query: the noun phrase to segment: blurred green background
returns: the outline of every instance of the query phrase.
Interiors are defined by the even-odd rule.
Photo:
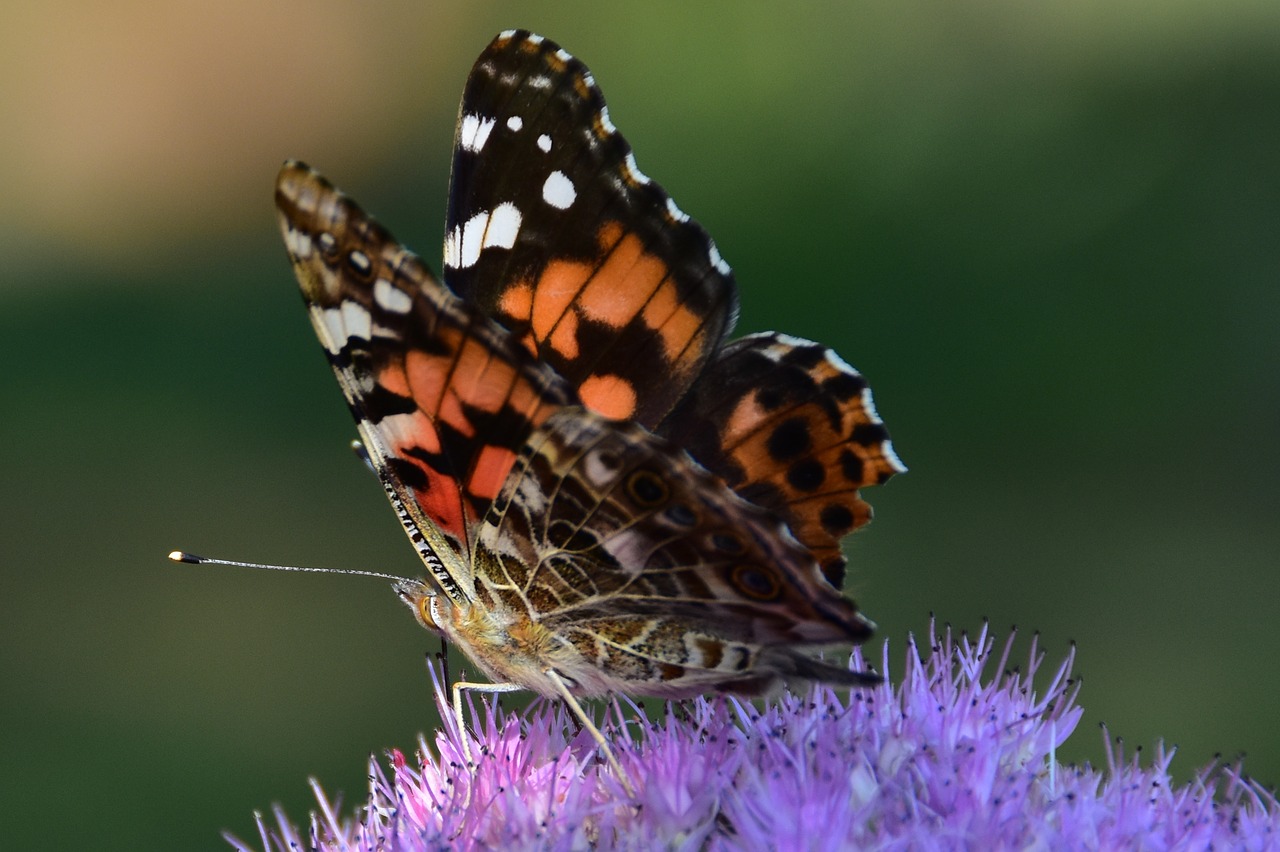
[[[868,375],[909,474],[868,493],[879,519],[851,541],[853,590],[895,648],[936,614],[956,626],[1037,629],[1054,665],[1077,640],[1086,719],[1060,756],[1098,761],[1101,720],[1131,745],[1176,742],[1182,779],[1222,751],[1268,783],[1280,777],[1280,735],[1270,706],[1279,692],[1280,408],[1280,3],[966,2],[783,4],[405,3],[9,3],[0,44],[0,351],[4,367],[0,454],[2,844],[8,848],[221,848],[220,829],[252,836],[252,811],[278,803],[305,819],[310,774],[351,805],[363,796],[366,754],[412,747],[434,724],[422,654],[437,647],[380,582],[169,565],[167,550],[409,573],[420,570],[376,484],[345,447],[355,430],[307,322],[272,221],[272,180],[283,158],[306,158],[432,261],[438,257],[455,105],[472,60],[499,29],[525,25],[557,41],[590,64],[641,164],[711,231],[741,283],[743,332],[774,328],[828,342]]]

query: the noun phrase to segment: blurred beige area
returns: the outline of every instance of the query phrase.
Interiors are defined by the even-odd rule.
[[[448,37],[427,39],[427,32],[447,32],[458,10],[435,10],[421,3],[266,3],[231,0],[214,3],[19,1],[6,4],[0,38],[0,184],[6,188],[0,206],[9,251],[77,256],[93,263],[127,266],[136,254],[164,249],[185,231],[228,232],[244,227],[226,213],[263,194],[262,162],[278,161],[305,139],[307,150],[339,162],[359,161],[371,167],[429,111],[449,112],[458,90],[457,70],[477,48]],[[437,72],[445,66],[455,70],[446,80]]]

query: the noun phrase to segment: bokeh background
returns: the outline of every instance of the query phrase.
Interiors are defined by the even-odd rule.
[[[1132,746],[1176,742],[1182,779],[1221,751],[1267,782],[1280,776],[1277,558],[1280,553],[1280,6],[1269,0],[1025,3],[1008,0],[821,4],[377,3],[43,3],[9,2],[0,36],[0,578],[0,751],[4,786],[0,843],[9,848],[222,848],[221,829],[252,836],[252,811],[278,803],[305,819],[310,775],[353,804],[363,796],[366,755],[413,744],[435,725],[422,653],[437,647],[379,581],[173,566],[164,557],[175,546],[221,556],[415,573],[420,570],[375,482],[345,447],[355,430],[303,313],[272,219],[272,181],[282,159],[301,156],[330,176],[435,264],[456,106],[471,61],[498,30],[525,25],[553,38],[590,64],[641,164],[712,232],[742,286],[742,331],[776,328],[830,343],[867,374],[910,474],[868,494],[879,518],[850,542],[853,589],[896,650],[934,614],[960,628],[1038,629],[1053,664],[1077,641],[1086,718],[1061,757],[1099,761],[1102,722]]]

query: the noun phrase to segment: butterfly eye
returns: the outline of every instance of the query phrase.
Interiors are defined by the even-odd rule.
[[[433,603],[434,599],[432,595],[424,595],[418,602],[417,608],[418,614],[424,625],[430,629],[438,629],[438,625],[434,616],[434,611]]]
[[[631,474],[626,483],[628,493],[642,508],[653,508],[663,503],[669,498],[669,489],[667,485],[659,475],[649,470],[637,470]]]
[[[733,570],[731,577],[733,584],[737,590],[749,597],[759,600],[771,600],[776,598],[780,591],[780,587],[775,578],[761,569],[751,565],[738,565]]]

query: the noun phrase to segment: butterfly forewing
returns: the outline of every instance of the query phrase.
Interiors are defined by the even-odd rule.
[[[451,550],[468,556],[470,531],[498,492],[530,431],[558,407],[574,399],[565,382],[513,341],[507,332],[444,288],[425,266],[350,200],[303,163],[287,163],[278,177],[276,199],[284,240],[316,328],[375,466],[412,537],[421,534],[443,536]]]
[[[520,30],[500,35],[479,58],[468,81],[460,107],[446,226],[445,277],[453,291],[495,317],[574,387],[586,405],[610,417],[631,419],[651,428],[679,399],[732,328],[738,303],[732,273],[707,234],[637,167],[629,145],[613,126],[601,94],[587,68],[554,43]]]

